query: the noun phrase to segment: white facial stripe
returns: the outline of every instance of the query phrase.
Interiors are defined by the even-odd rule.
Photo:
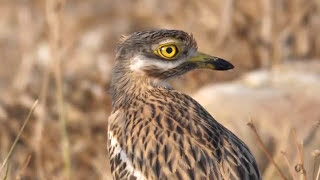
[[[173,43],[176,44],[180,44],[178,43],[180,42],[175,39],[166,39],[162,41],[157,44],[153,44],[152,46],[152,50],[157,50],[157,49],[160,45]]]
[[[165,40],[160,42],[159,44],[163,44],[172,43],[178,43],[180,42],[175,39],[165,39]]]
[[[130,69],[133,71],[141,71],[142,68],[148,66],[155,66],[161,69],[166,70],[174,68],[181,64],[183,61],[184,63],[184,59],[183,59],[176,61],[177,60],[163,62],[140,55],[138,55],[134,57],[130,66]]]

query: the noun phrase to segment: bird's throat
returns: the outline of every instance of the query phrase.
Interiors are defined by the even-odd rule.
[[[120,76],[113,76],[111,88],[113,107],[117,108],[126,106],[127,105],[135,98],[145,98],[147,95],[148,91],[149,91],[156,88],[166,88],[166,89],[170,88],[169,84],[166,82],[162,80],[157,79],[150,77],[138,75],[134,73],[130,72],[132,73],[127,73]]]

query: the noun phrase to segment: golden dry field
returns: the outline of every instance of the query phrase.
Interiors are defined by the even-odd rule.
[[[83,179],[112,179],[109,173],[107,154],[107,122],[111,109],[111,98],[108,92],[110,83],[116,44],[120,36],[139,30],[164,28],[169,29],[180,29],[193,34],[201,51],[229,60],[235,65],[235,70],[224,72],[215,72],[203,70],[193,71],[171,82],[174,88],[189,94],[202,104],[214,117],[246,142],[255,155],[264,179],[320,180],[320,0],[201,0],[112,0],[0,0],[0,179],[46,180]]]

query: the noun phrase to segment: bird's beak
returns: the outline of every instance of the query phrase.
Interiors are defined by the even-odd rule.
[[[226,70],[233,69],[234,67],[231,63],[223,59],[216,57],[211,56],[200,52],[197,52],[195,55],[189,58],[188,62],[196,64],[197,67],[199,68],[203,68],[215,70]]]

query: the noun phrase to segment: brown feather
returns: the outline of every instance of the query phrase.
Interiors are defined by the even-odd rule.
[[[124,60],[118,58],[113,77],[112,91],[113,97],[113,112],[109,119],[108,128],[108,146],[111,170],[115,180],[122,179],[179,179],[183,180],[194,179],[238,179],[259,180],[261,177],[254,158],[246,145],[230,131],[218,122],[198,103],[190,97],[161,85],[155,85],[154,81],[154,77],[147,74],[142,75],[138,75],[126,68],[130,63],[130,59]],[[125,39],[122,43],[125,47],[136,39],[140,40],[144,37],[150,41],[151,34],[148,36],[144,33],[138,32]],[[185,38],[186,42],[193,38],[180,31],[170,31],[174,37]],[[154,38],[164,38],[169,36],[166,31],[162,30],[161,33],[154,35]],[[175,70],[183,72],[182,66]]]

